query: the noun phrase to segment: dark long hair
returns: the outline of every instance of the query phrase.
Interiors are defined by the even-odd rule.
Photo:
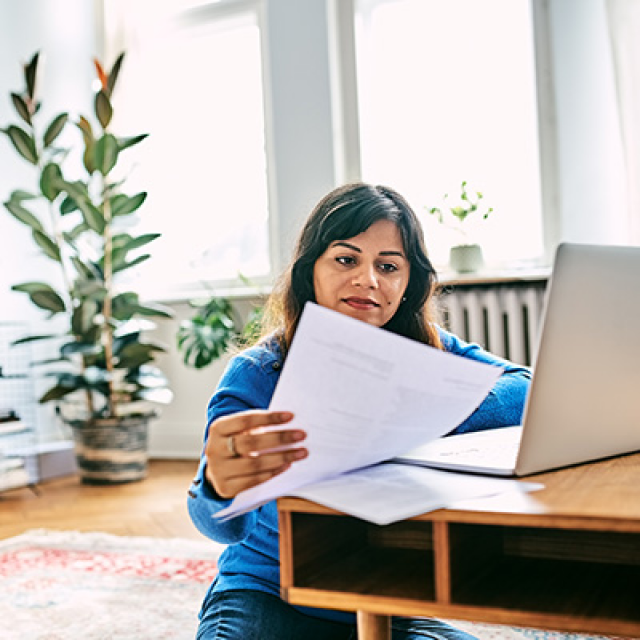
[[[434,303],[434,293],[437,277],[426,252],[422,227],[414,211],[402,196],[388,187],[354,183],[334,189],[318,203],[307,220],[299,236],[291,263],[281,276],[268,299],[263,318],[263,336],[275,333],[279,336],[284,356],[290,345],[306,301],[316,301],[313,285],[313,272],[316,261],[334,241],[352,238],[365,231],[376,222],[388,219],[399,228],[405,253],[410,264],[410,277],[403,301],[392,318],[383,328],[393,332],[438,348],[442,347],[435,324],[437,315]]]

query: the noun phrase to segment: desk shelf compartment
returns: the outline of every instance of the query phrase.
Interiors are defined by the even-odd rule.
[[[506,608],[541,614],[581,616],[584,620],[614,618],[631,623],[640,623],[639,587],[640,583],[640,532],[610,532],[575,529],[557,529],[510,526],[495,526],[449,523],[449,530],[451,550],[451,605]]]
[[[427,601],[435,601],[434,557],[432,543],[432,524],[428,522],[404,522],[386,526],[377,526],[352,517],[290,512],[283,517],[291,519],[292,549],[281,550],[284,566],[292,569],[283,571],[282,587],[322,589],[327,591],[386,597],[399,597]]]

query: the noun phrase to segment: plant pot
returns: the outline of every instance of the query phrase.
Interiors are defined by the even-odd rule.
[[[483,266],[484,262],[481,246],[473,243],[472,245],[463,245],[455,246],[450,249],[449,263],[451,268],[455,271],[461,273],[467,273],[476,271]]]
[[[70,421],[73,433],[78,470],[81,481],[85,484],[100,484],[104,485],[128,483],[144,479],[147,473],[148,451],[148,423],[156,414],[152,414],[99,419],[89,421],[75,420]]]

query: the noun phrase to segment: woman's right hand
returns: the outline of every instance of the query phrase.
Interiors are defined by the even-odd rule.
[[[208,481],[219,496],[228,499],[235,497],[239,492],[260,484],[281,473],[290,467],[293,462],[306,458],[308,454],[307,448],[294,446],[306,438],[306,433],[299,429],[287,429],[267,430],[263,428],[284,425],[293,419],[293,414],[289,412],[262,410],[249,410],[216,419],[211,425],[204,453],[207,461],[205,474]]]

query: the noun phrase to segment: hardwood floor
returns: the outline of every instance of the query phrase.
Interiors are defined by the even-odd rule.
[[[28,488],[17,489],[0,494],[0,539],[17,535],[31,529],[42,528],[58,530],[98,531],[121,535],[164,537],[179,537],[200,540],[206,539],[195,529],[189,518],[186,507],[187,491],[199,462],[195,460],[151,460],[148,477],[144,481],[114,486],[91,486],[81,484],[76,475],[55,479],[38,485],[38,496]]]

